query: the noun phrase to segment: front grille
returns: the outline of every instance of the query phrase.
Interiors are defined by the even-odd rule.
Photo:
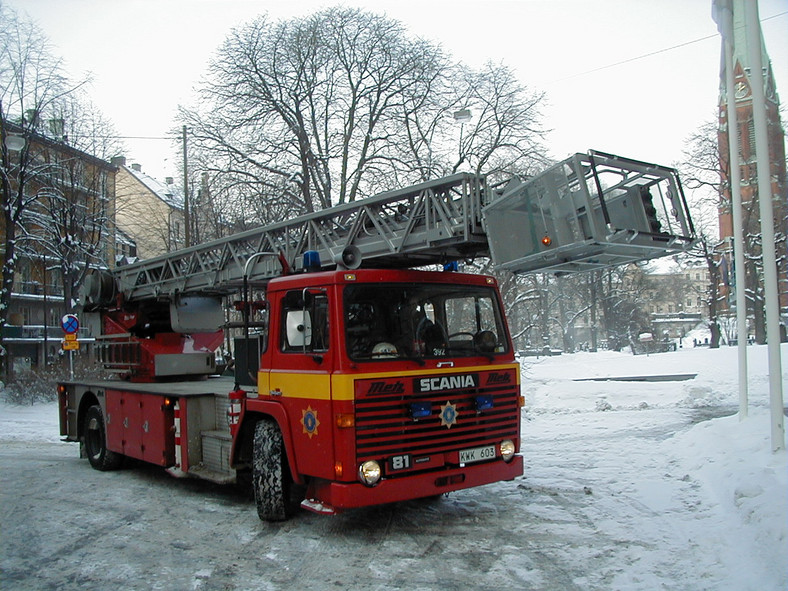
[[[476,386],[419,394],[403,380],[399,380],[399,389],[390,382],[382,386],[382,382],[369,380],[369,387],[357,383],[355,409],[357,457],[359,462],[369,459],[381,459],[394,455],[409,454],[420,456],[471,448],[499,442],[503,439],[515,439],[518,435],[519,391],[512,371],[506,383],[500,383],[503,372],[482,372]],[[415,421],[410,415],[410,404],[417,403],[431,403],[431,415]],[[449,427],[441,413],[441,407],[451,403],[456,411],[456,419]],[[492,397],[493,407],[486,410],[477,411],[476,399],[479,395]],[[490,379],[493,374],[498,379]]]

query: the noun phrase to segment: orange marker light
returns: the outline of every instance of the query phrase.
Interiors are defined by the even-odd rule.
[[[548,246],[550,246],[552,242],[551,238],[547,235],[545,235],[542,239],[541,241],[543,245]]]
[[[336,414],[336,421],[337,427],[342,428],[350,428],[354,427],[355,423],[353,414]]]

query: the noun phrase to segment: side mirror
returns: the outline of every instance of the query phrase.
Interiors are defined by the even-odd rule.
[[[295,310],[287,311],[286,320],[286,329],[287,347],[291,349],[296,348],[303,348],[311,345],[312,333],[311,314],[307,311]]]

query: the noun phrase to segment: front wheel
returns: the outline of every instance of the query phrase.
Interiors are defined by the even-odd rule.
[[[259,421],[255,427],[253,447],[253,467],[252,472],[254,493],[259,519],[266,521],[283,521],[294,514],[298,504],[294,498],[294,486],[287,462],[283,437],[278,425],[273,420],[265,419]]]
[[[106,471],[116,469],[122,464],[123,456],[108,449],[106,441],[106,430],[102,414],[101,409],[97,404],[88,408],[86,412],[83,424],[83,433],[84,449],[90,463],[93,468],[101,471]]]

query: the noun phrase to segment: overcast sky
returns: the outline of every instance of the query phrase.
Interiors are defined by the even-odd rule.
[[[558,159],[591,148],[670,166],[680,160],[687,137],[704,122],[715,118],[719,85],[720,39],[711,16],[711,0],[356,0],[340,4],[363,7],[401,21],[411,33],[441,44],[454,58],[475,67],[490,59],[512,67],[524,85],[548,95],[544,111],[550,155]],[[131,137],[162,137],[173,128],[177,104],[188,104],[211,56],[232,28],[266,12],[273,20],[305,15],[338,3],[307,0],[0,0],[37,21],[74,78],[92,73],[91,99],[114,124],[121,135]],[[759,7],[763,33],[784,106],[788,92],[788,0],[760,0]],[[128,140],[128,158],[156,178],[177,177],[180,154],[167,140]]]

